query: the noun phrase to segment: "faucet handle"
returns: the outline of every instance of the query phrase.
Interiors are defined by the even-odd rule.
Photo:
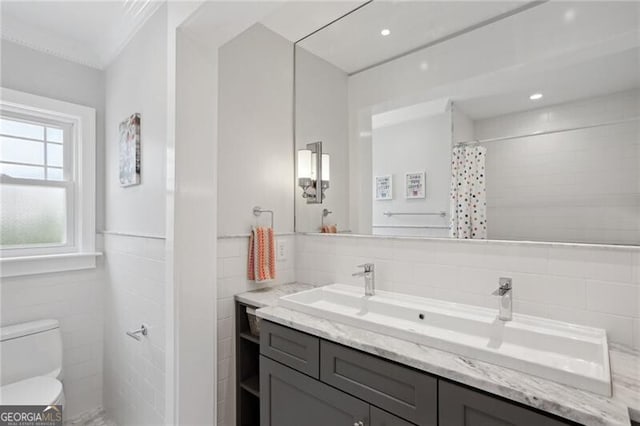
[[[371,263],[367,263],[356,266],[359,268],[364,268],[364,272],[373,272],[375,268],[375,264]]]
[[[499,286],[501,289],[510,290],[512,287],[512,278],[508,277],[500,277],[499,280]]]
[[[500,277],[499,280],[499,288],[495,290],[492,294],[492,295],[499,296],[503,296],[508,292],[512,290],[512,278],[508,277]]]

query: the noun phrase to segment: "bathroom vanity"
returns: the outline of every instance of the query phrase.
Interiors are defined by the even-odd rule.
[[[261,417],[263,426],[291,426],[300,424],[300,419],[304,419],[304,425],[369,425],[373,426],[410,425],[431,426],[440,425],[455,426],[506,425],[556,426],[576,423],[547,414],[412,368],[267,321],[263,321],[260,340],[260,373]]]
[[[613,395],[609,397],[578,389],[500,366],[373,331],[293,310],[281,305],[279,297],[311,288],[297,283],[235,296],[237,303],[259,307],[257,314],[262,319],[258,353],[252,356],[259,359],[259,423],[236,423],[285,426],[289,424],[378,426],[387,425],[566,425],[570,424],[635,426],[640,417],[640,382],[637,376],[638,355],[619,348],[609,348]]]

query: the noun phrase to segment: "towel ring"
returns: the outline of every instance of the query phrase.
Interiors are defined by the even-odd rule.
[[[263,213],[269,213],[270,215],[270,220],[271,228],[274,229],[274,214],[273,210],[262,209],[261,207],[257,206],[253,208],[253,212],[254,216],[259,217]]]

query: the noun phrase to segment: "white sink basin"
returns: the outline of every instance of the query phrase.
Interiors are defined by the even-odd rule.
[[[375,296],[364,296],[364,289],[348,285],[334,284],[316,288],[280,298],[279,305],[283,307],[443,350],[516,370],[602,395],[611,396],[611,384],[608,347],[605,330],[587,327],[530,316],[513,314],[513,321],[504,322],[497,318],[497,300],[495,310],[491,309],[381,291],[377,291]]]

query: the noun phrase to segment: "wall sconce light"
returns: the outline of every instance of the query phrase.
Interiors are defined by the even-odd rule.
[[[322,142],[317,142],[308,144],[306,149],[298,150],[297,174],[298,178],[298,184],[303,190],[302,196],[307,200],[307,204],[321,204],[325,197],[325,190],[329,188],[330,184],[330,155],[322,153]],[[320,188],[320,196],[318,196],[318,182],[321,182],[319,186]]]

